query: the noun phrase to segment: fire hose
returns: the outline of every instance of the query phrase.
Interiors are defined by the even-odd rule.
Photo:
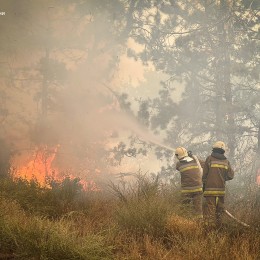
[[[229,217],[234,220],[238,223],[245,227],[249,227],[251,226],[246,223],[238,219],[234,216],[227,210],[224,210],[224,213]],[[149,141],[152,142],[154,144],[164,148],[168,150],[174,151],[174,149],[165,145],[163,145],[157,142]],[[200,172],[202,173],[202,168],[198,159],[194,154],[193,157],[198,165],[199,167]],[[190,151],[189,152],[192,154]]]
[[[227,210],[223,211],[225,212],[227,216],[228,216],[234,220],[238,223],[246,227],[250,227],[250,225],[246,224],[246,223],[241,221],[235,217]]]

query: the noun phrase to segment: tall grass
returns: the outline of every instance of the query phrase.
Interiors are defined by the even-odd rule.
[[[131,182],[110,183],[109,189],[113,196],[109,197],[105,191],[90,193],[82,191],[76,180],[55,185],[50,189],[41,188],[37,183],[22,181],[14,182],[10,179],[0,180],[0,258],[29,259],[125,259],[212,259],[260,259],[260,233],[259,229],[260,189],[256,190],[254,194],[248,194],[247,199],[232,204],[230,198],[229,203],[230,211],[237,217],[251,224],[250,228],[243,227],[228,218],[224,219],[226,226],[221,230],[205,230],[200,223],[195,222],[180,211],[180,197],[178,191],[173,189],[170,185],[165,185],[157,178],[151,178],[140,174],[135,176]],[[246,219],[244,217],[246,212],[249,212]]]
[[[54,222],[42,217],[28,215],[20,208],[18,204],[12,201],[1,198],[0,201],[0,237],[1,253],[10,254],[21,259],[103,259],[112,259],[111,252],[112,247],[105,244],[104,237],[91,233],[84,236],[80,236],[78,231],[68,220],[60,220]]]
[[[168,216],[176,209],[176,196],[174,199],[166,196],[163,190],[164,186],[160,182],[158,178],[148,178],[146,175],[135,175],[136,180],[132,183],[127,184],[123,183],[114,184],[110,186],[113,192],[120,201],[116,213],[116,217],[117,223],[121,229],[127,230],[138,235],[149,235],[153,237],[161,238],[166,236],[166,225]]]
[[[54,218],[57,218],[71,211],[80,210],[89,210],[89,203],[86,192],[83,192],[82,186],[80,183],[80,179],[74,179],[66,178],[60,182],[53,180],[49,181],[49,187],[43,187],[35,180],[28,181],[24,179],[19,179],[5,178],[0,180],[0,189],[2,196],[15,200],[19,203],[24,210],[29,211],[33,213]]]

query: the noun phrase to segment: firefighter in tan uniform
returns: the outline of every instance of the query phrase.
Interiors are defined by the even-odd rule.
[[[225,184],[226,181],[232,180],[234,176],[234,172],[231,167],[230,163],[224,155],[226,148],[224,142],[218,140],[213,146],[212,155],[208,156],[205,162],[203,169],[203,176],[202,178],[203,182],[205,202],[204,217],[206,224],[211,225],[216,224],[217,227],[220,227],[222,223],[222,218],[224,211]]]
[[[193,204],[193,213],[194,217],[200,219],[203,217],[202,208],[202,193],[203,195],[202,188],[202,174],[201,167],[198,160],[195,156],[189,157],[186,149],[182,147],[178,147],[175,152],[175,156],[177,157],[178,161],[176,165],[176,169],[180,172],[181,176],[181,190],[183,202],[184,205]]]

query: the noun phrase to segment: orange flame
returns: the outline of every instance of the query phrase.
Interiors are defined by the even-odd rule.
[[[68,174],[64,176],[60,173],[58,168],[53,165],[54,160],[58,151],[59,145],[55,146],[57,147],[51,148],[46,146],[37,148],[33,154],[31,159],[25,165],[18,169],[14,177],[15,178],[22,178],[28,180],[35,180],[42,186],[48,186],[48,180],[54,180],[58,182],[62,182],[66,177],[72,180],[78,177]],[[100,191],[96,184],[93,180],[87,182],[81,179],[79,182],[82,186],[82,189],[86,191]]]
[[[17,172],[16,177],[25,178],[23,179],[31,180],[36,179],[39,184],[44,186],[45,185],[48,178],[52,178],[56,179],[58,175],[58,169],[57,169],[52,166],[53,160],[54,160],[59,146],[56,147],[51,149],[46,146],[45,147],[41,147],[35,150],[34,154],[32,155],[32,159],[24,166],[20,168]]]

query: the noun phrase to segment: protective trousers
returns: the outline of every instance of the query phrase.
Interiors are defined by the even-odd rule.
[[[206,196],[205,199],[204,216],[205,224],[211,226],[216,225],[217,228],[221,226],[222,224],[222,219],[225,208],[224,207],[224,196]]]
[[[199,219],[203,218],[202,203],[202,197],[203,197],[202,193],[190,193],[186,194],[182,194],[182,200],[183,210],[184,210],[186,214],[190,215],[194,218]]]

